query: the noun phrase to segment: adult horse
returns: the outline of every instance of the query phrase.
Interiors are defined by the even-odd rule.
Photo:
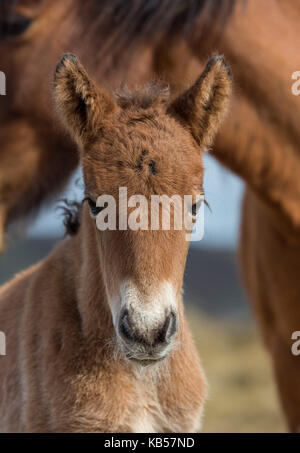
[[[12,15],[11,24],[6,26],[7,34],[18,33],[18,38],[2,40],[1,51],[3,69],[12,68],[19,81],[21,75],[27,91],[27,97],[14,88],[23,86],[12,77],[12,92],[16,93],[13,103],[10,97],[11,114],[8,122],[9,107],[2,115],[5,127],[1,128],[2,161],[12,159],[13,153],[6,153],[5,149],[19,150],[18,164],[2,164],[1,168],[12,168],[11,177],[5,169],[2,179],[2,217],[10,220],[32,208],[64,182],[78,160],[65,151],[71,146],[68,140],[52,127],[47,101],[41,102],[45,78],[43,72],[48,73],[55,50],[68,45],[93,66],[101,67],[100,79],[119,77],[123,62],[119,63],[119,70],[111,74],[111,63],[117,63],[115,56],[131,48],[131,43],[139,44],[140,70],[128,71],[128,79],[141,80],[154,69],[158,73],[163,72],[173,82],[181,82],[188,66],[192,75],[205,54],[216,48],[226,54],[233,68],[236,82],[236,93],[232,112],[217,139],[214,155],[225,165],[241,176],[247,182],[241,241],[241,254],[244,279],[261,325],[264,338],[271,353],[282,402],[291,430],[300,430],[300,370],[299,359],[291,354],[291,334],[300,327],[299,291],[300,193],[299,127],[300,102],[291,92],[292,75],[299,67],[297,42],[300,7],[299,1],[259,0],[238,1],[233,12],[221,7],[234,2],[133,1],[129,4],[121,1],[110,2],[110,10],[104,1],[89,1],[84,12],[75,7],[77,2],[64,2],[65,6],[51,0],[39,3],[34,10],[27,1],[27,9],[18,1],[20,14]],[[33,70],[35,58],[42,61],[41,79]],[[103,54],[94,50],[103,37],[105,44]],[[52,134],[50,143],[46,132],[50,126]],[[214,18],[228,18],[225,25]],[[30,152],[24,153],[24,140]],[[116,19],[113,28],[111,20],[114,15]],[[101,61],[93,57],[96,52]],[[52,151],[59,146],[59,153]],[[182,37],[182,28],[187,32]]]
[[[78,163],[78,156],[70,151],[73,146],[71,139],[62,131],[55,121],[56,114],[51,101],[50,81],[55,63],[63,52],[69,51],[77,54],[87,66],[94,79],[110,89],[119,87],[122,82],[130,81],[131,86],[149,80],[154,74],[155,47],[159,40],[160,35],[167,26],[171,34],[175,22],[184,23],[192,10],[187,2],[180,6],[178,2],[168,2],[168,19],[165,21],[166,6],[164,2],[135,0],[130,3],[117,0],[88,0],[83,3],[79,0],[67,0],[63,2],[56,0],[23,0],[13,1],[1,0],[2,13],[0,17],[0,69],[6,74],[7,86],[7,95],[1,97],[0,110],[0,249],[4,247],[4,230],[14,220],[22,217],[36,208],[46,198],[56,193],[63,186]],[[204,7],[208,2],[194,1],[192,7],[196,6],[199,14],[204,14]],[[184,73],[189,54],[180,63],[180,73]],[[157,33],[153,34],[154,23]],[[201,70],[197,66],[197,74]]]

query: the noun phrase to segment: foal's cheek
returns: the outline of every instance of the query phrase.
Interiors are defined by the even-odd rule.
[[[117,244],[113,234],[113,232],[105,231],[98,231],[97,240],[99,256],[103,271],[103,281],[106,291],[109,303],[112,310],[117,310],[121,303],[120,295],[122,283],[125,280],[123,264],[124,260],[120,252],[120,248]]]
[[[184,273],[189,246],[190,244],[186,237],[185,231],[180,231],[176,239],[170,248],[173,252],[165,257],[169,260],[169,274],[168,279],[173,286],[177,293],[181,293],[181,290]]]

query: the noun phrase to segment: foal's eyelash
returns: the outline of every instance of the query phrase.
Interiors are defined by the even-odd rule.
[[[83,205],[85,201],[89,201],[90,200],[94,202],[94,200],[89,196],[87,196],[83,198],[82,203]],[[96,202],[95,203],[96,205]]]
[[[208,209],[212,212],[212,210],[206,198],[204,190],[202,188],[201,194],[204,198],[204,200],[203,200],[205,205],[209,208]]]
[[[210,211],[211,213],[212,211],[212,210],[207,200],[205,198],[204,200],[204,204],[207,206]]]

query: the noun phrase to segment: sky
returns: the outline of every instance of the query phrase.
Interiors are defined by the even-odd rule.
[[[210,206],[210,210],[205,206],[204,238],[199,242],[193,242],[191,246],[219,249],[231,249],[235,248],[237,244],[240,219],[240,210],[243,191],[243,184],[240,179],[224,168],[214,159],[210,155],[205,155],[204,161],[205,173],[204,187],[205,191],[205,197]],[[38,218],[28,227],[28,236],[33,237],[62,237],[64,233],[61,213],[56,209],[59,199],[66,198],[72,200],[76,199],[79,200],[83,198],[83,186],[82,177],[79,169],[73,176],[68,186],[64,192],[58,196],[55,202],[42,208]]]

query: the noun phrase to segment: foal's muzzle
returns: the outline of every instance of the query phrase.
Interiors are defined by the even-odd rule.
[[[171,344],[177,330],[177,316],[172,310],[159,325],[155,327],[150,327],[142,323],[140,324],[134,321],[135,317],[131,315],[128,309],[124,309],[120,316],[118,329],[120,338],[127,357],[127,358],[137,362],[143,365],[149,365],[162,360],[167,356]]]

